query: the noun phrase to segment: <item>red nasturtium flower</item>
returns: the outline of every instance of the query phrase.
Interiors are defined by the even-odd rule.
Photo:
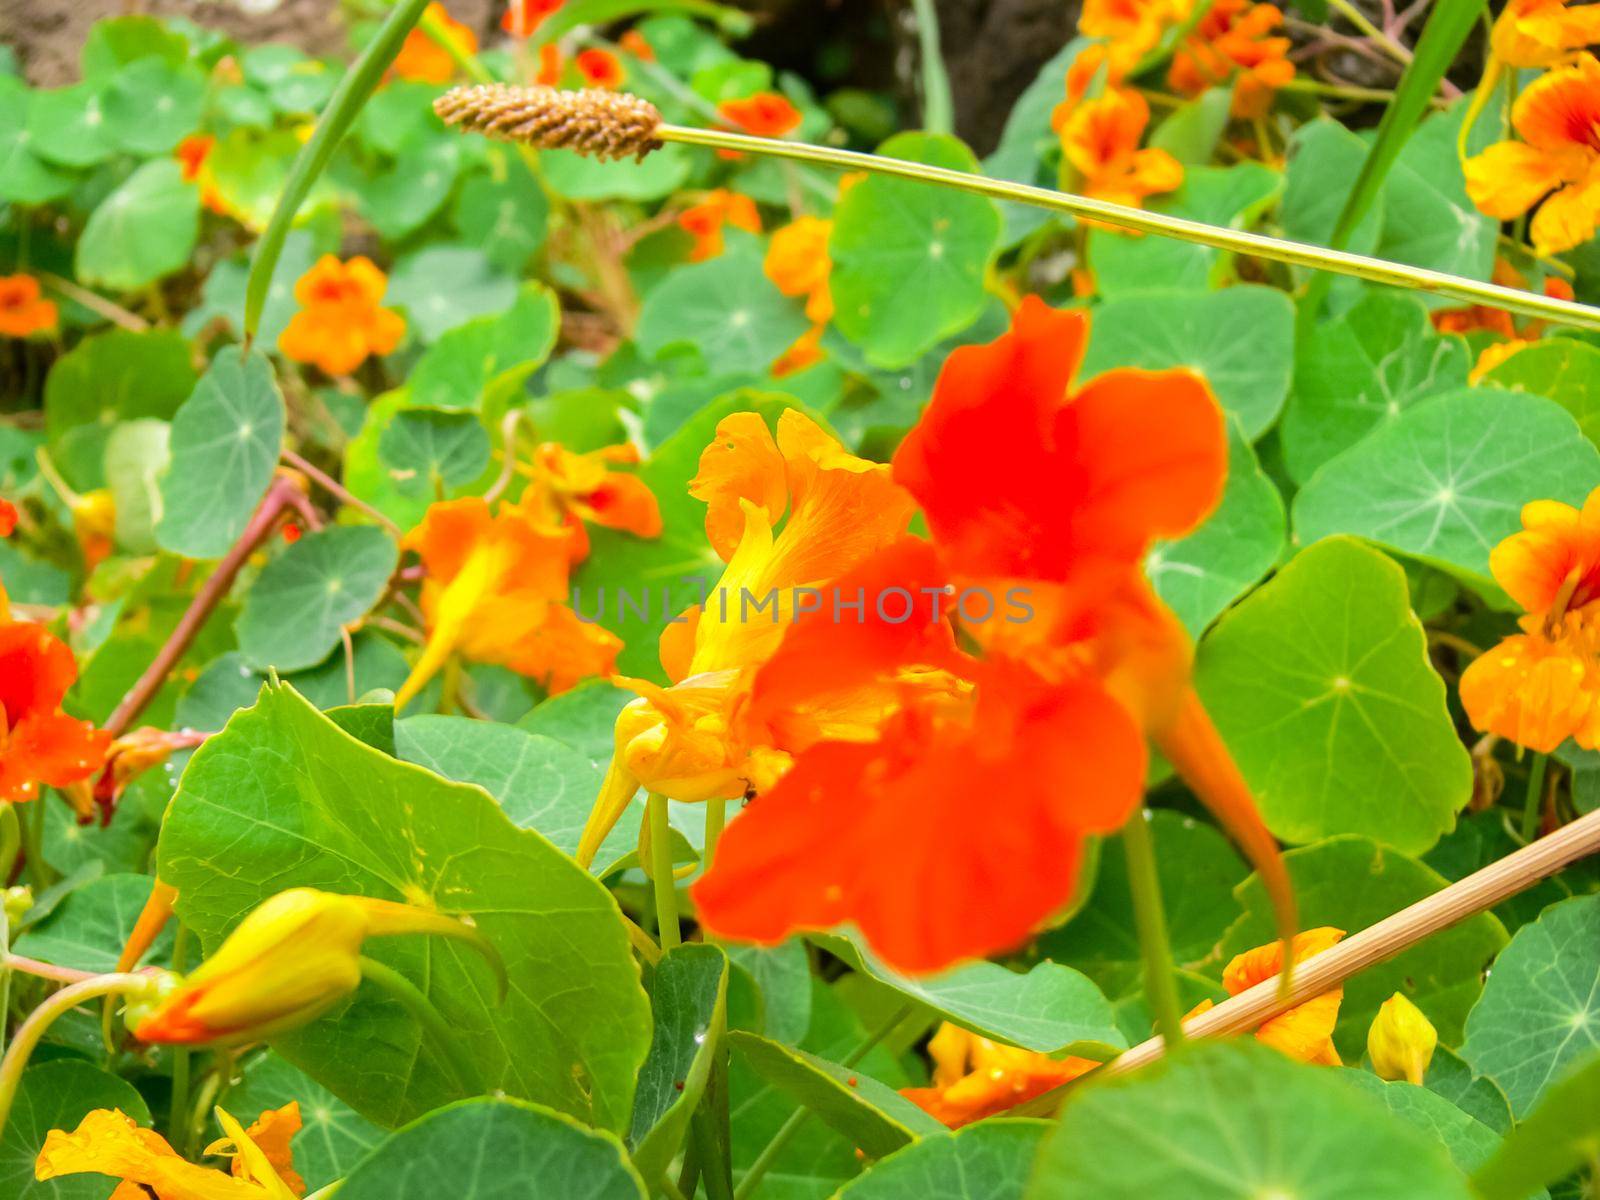
[[[605,49],[590,48],[582,51],[575,58],[575,66],[587,86],[611,90],[620,87],[626,79],[626,73],[618,57]]]
[[[554,42],[546,42],[539,47],[539,61],[535,76],[535,82],[543,86],[556,87],[561,83],[565,62],[563,54],[558,44]]]
[[[406,80],[440,84],[448,82],[457,73],[456,61],[449,52],[421,29],[413,29],[407,36],[393,63],[392,72]],[[478,45],[476,36],[470,28],[454,20],[441,3],[430,3],[424,15],[437,23],[445,36],[462,54],[469,55],[476,53]]]
[[[1059,129],[1064,156],[1078,178],[1076,190],[1089,197],[1136,207],[1149,195],[1173,191],[1183,183],[1184,167],[1167,150],[1139,147],[1150,118],[1148,103],[1136,90],[1115,88],[1096,98],[1083,100],[1067,111]]]
[[[954,584],[963,627],[985,656],[957,655],[916,620],[839,624],[815,613],[796,622],[757,674],[748,710],[756,722],[796,710],[822,692],[886,684],[927,668],[958,675],[966,685],[911,692],[852,740],[824,735],[731,823],[694,895],[702,924],[718,935],[769,943],[796,931],[854,923],[881,957],[899,969],[920,972],[1013,948],[1071,896],[1085,835],[1115,831],[1137,811],[1145,777],[1147,734],[1258,865],[1289,931],[1294,908],[1277,846],[1262,824],[1242,778],[1188,682],[1191,644],[1139,572],[1152,541],[1183,535],[1218,503],[1227,467],[1222,411],[1201,378],[1185,371],[1114,370],[1072,391],[1089,319],[1028,298],[1009,332],[990,345],[961,348],[947,360],[929,407],[894,457],[893,477],[919,501],[933,541],[902,540],[832,586],[936,596],[939,584]],[[1007,622],[995,610],[1020,585],[1027,613]]]
[[[1318,995],[1268,1020],[1255,1031],[1255,1038],[1297,1060],[1322,1065],[1342,1065],[1332,1038],[1343,996],[1342,985]],[[1223,984],[1230,996],[1235,996],[1280,974],[1283,966],[1283,943],[1273,942],[1236,955],[1224,969]],[[1301,963],[1339,942],[1345,931],[1329,927],[1321,927],[1298,933],[1292,941],[1292,962]],[[1187,1014],[1186,1020],[1210,1009],[1214,1005],[1207,999]]]
[[[58,320],[58,311],[55,302],[42,298],[39,281],[30,275],[17,274],[9,276],[0,276],[0,336],[20,338],[55,330]]]
[[[40,783],[60,789],[91,776],[101,767],[111,735],[61,712],[61,702],[77,676],[77,666],[70,649],[37,623],[11,621],[6,593],[0,585],[0,802],[9,803],[37,799]]]
[[[723,228],[727,223],[751,233],[761,233],[761,218],[755,202],[747,196],[720,188],[707,193],[702,200],[679,214],[677,224],[694,239],[689,255],[689,261],[698,262],[719,256],[725,247]]]
[[[723,101],[716,106],[721,116],[738,129],[757,136],[782,137],[796,129],[801,123],[801,114],[787,98],[774,92],[759,92],[748,97]]]
[[[1168,85],[1181,94],[1193,96],[1234,79],[1232,115],[1245,118],[1263,117],[1271,106],[1276,90],[1293,81],[1296,69],[1286,56],[1292,45],[1290,38],[1270,35],[1283,26],[1283,14],[1275,5],[1244,0],[1215,0],[1173,57],[1168,76]]]
[[[572,559],[571,530],[563,525],[551,528],[517,505],[503,504],[495,512],[481,496],[435,503],[401,545],[419,554],[426,572],[420,601],[428,627],[427,642],[420,657],[396,697],[396,708],[403,708],[454,655],[500,665],[536,680],[551,693],[564,691],[586,677],[610,674],[622,642],[598,624],[581,621],[567,603]]]
[[[501,17],[501,28],[513,37],[527,38],[549,17],[562,7],[564,0],[512,0]]]
[[[388,354],[398,346],[406,327],[399,313],[380,304],[387,287],[387,276],[364,255],[343,262],[333,255],[324,255],[295,285],[295,296],[301,307],[279,337],[279,349],[292,360],[317,366],[330,375],[344,375],[356,369],[370,356]]]
[[[42,1181],[78,1174],[99,1174],[123,1181],[112,1194],[114,1200],[133,1200],[153,1196],[166,1200],[292,1200],[305,1194],[305,1183],[293,1169],[289,1140],[302,1128],[298,1103],[292,1102],[282,1108],[265,1111],[246,1131],[225,1109],[214,1110],[226,1137],[206,1148],[205,1154],[226,1154],[232,1159],[230,1172],[187,1162],[157,1131],[143,1128],[118,1109],[100,1109],[89,1112],[72,1132],[51,1129],[35,1163],[35,1177]]]
[[[1466,713],[1477,730],[1494,733],[1537,752],[1551,752],[1570,736],[1586,749],[1600,749],[1600,489],[1593,491],[1580,509],[1557,501],[1540,499],[1522,508],[1523,530],[1504,539],[1490,554],[1490,570],[1496,581],[1525,612],[1520,633],[1511,635],[1472,662],[1460,678],[1460,694]]]
[[[570,540],[570,559],[575,564],[587,557],[589,546],[586,523],[619,530],[644,538],[657,538],[662,530],[662,519],[656,497],[637,475],[610,469],[616,465],[636,465],[639,461],[639,451],[632,443],[608,446],[585,453],[576,453],[554,442],[540,444],[534,453],[529,482],[517,506],[547,529],[564,531]]]
[[[9,537],[15,530],[19,515],[17,509],[7,500],[0,498],[0,538]]]
[[[932,1087],[902,1089],[902,1095],[953,1129],[996,1115],[1078,1077],[1099,1065],[1093,1060],[1071,1056],[1058,1060],[1042,1054],[1000,1044],[947,1022],[942,1024],[926,1047],[934,1065]]]

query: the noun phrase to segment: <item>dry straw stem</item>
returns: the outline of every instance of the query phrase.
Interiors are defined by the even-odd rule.
[[[1005,201],[1027,204],[1127,229],[1410,290],[1423,291],[1579,328],[1600,330],[1600,309],[1441,272],[1124,206],[1079,195],[908,161],[800,142],[666,124],[652,105],[634,96],[595,90],[571,91],[497,84],[453,89],[435,103],[436,112],[451,125],[541,148],[565,148],[606,158],[641,157],[668,142],[778,157],[846,171],[863,171],[953,188]]]
[[[1363,970],[1404,951],[1429,936],[1501,902],[1580,859],[1600,851],[1600,811],[1592,812],[1295,966],[1288,995],[1279,995],[1279,977],[1268,979],[1182,1024],[1189,1037],[1221,1037],[1253,1030],[1283,1012],[1337,986]],[[1094,1074],[1120,1074],[1155,1061],[1164,1053],[1163,1040],[1158,1036],[1128,1050]],[[1014,1115],[1051,1115],[1057,1110],[1071,1084],[1048,1092],[1012,1110]]]

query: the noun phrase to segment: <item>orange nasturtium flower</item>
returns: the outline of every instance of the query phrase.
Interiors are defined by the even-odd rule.
[[[618,57],[605,49],[590,48],[582,51],[575,57],[574,64],[587,86],[605,89],[614,89],[620,87],[626,79],[626,73]]]
[[[684,210],[678,217],[677,224],[694,239],[688,261],[698,262],[719,256],[724,250],[723,226],[728,224],[751,233],[761,233],[761,218],[755,202],[747,196],[720,188],[707,193],[700,202]]]
[[[9,537],[15,530],[19,516],[18,511],[12,503],[0,497],[0,538]]]
[[[405,322],[397,311],[380,306],[387,286],[387,276],[364,255],[343,262],[333,255],[325,255],[295,283],[295,296],[300,306],[279,338],[279,349],[292,360],[317,366],[330,375],[347,375],[372,355],[388,354],[397,347],[405,331]]]
[[[525,38],[532,34],[543,22],[562,7],[564,0],[512,0],[502,15],[501,28],[513,37]]]
[[[821,346],[821,339],[825,331],[825,325],[816,325],[798,337],[770,366],[769,371],[775,379],[781,379],[798,373],[823,361],[825,356]]]
[[[1600,215],[1600,61],[1585,53],[1572,64],[1550,70],[1520,94],[1512,108],[1512,126],[1521,139],[1498,142],[1464,163],[1467,192],[1480,211],[1501,221],[1519,217],[1538,204],[1530,228],[1533,245],[1542,256],[1569,250],[1593,237]]]
[[[618,44],[622,49],[641,61],[652,62],[656,60],[656,55],[653,48],[643,34],[638,29],[628,29],[618,40]]]
[[[1169,152],[1158,148],[1138,148],[1150,118],[1148,103],[1139,92],[1129,89],[1113,89],[1098,97],[1082,101],[1069,111],[1059,130],[1065,158],[1078,177],[1077,190],[1089,197],[1136,207],[1149,195],[1173,191],[1183,183],[1184,167]]]
[[[54,330],[58,322],[58,311],[55,302],[42,298],[38,279],[24,274],[0,276],[0,336],[22,338]]]
[[[174,150],[174,156],[179,162],[182,181],[195,183],[199,186],[201,202],[206,209],[220,215],[230,215],[230,209],[217,188],[208,161],[209,157],[215,146],[216,138],[210,135],[196,134],[183,138]]]
[[[40,783],[59,789],[90,777],[101,767],[111,735],[62,713],[60,703],[77,677],[77,666],[70,649],[37,623],[11,621],[5,589],[0,585],[0,802],[7,803],[37,799]]]
[[[1292,45],[1290,38],[1270,35],[1283,26],[1283,14],[1275,5],[1247,0],[1215,0],[1173,57],[1168,76],[1169,87],[1191,97],[1234,79],[1232,115],[1245,118],[1263,117],[1271,107],[1276,90],[1293,81],[1296,69],[1286,56]]]
[[[806,296],[806,317],[817,325],[827,324],[834,312],[829,283],[831,264],[828,247],[833,221],[812,216],[803,216],[773,232],[764,260],[764,269],[767,276],[784,296]]]
[[[554,87],[560,86],[565,64],[563,53],[558,44],[554,42],[545,42],[539,48],[539,61],[535,76],[535,82],[540,85]]]
[[[1128,67],[1156,46],[1166,29],[1182,21],[1188,14],[1190,7],[1188,0],[1084,0],[1077,30],[1082,36],[1103,39],[1113,56]]]
[[[1490,570],[1496,581],[1525,612],[1521,633],[1510,635],[1471,663],[1460,677],[1460,697],[1474,728],[1501,736],[1537,752],[1551,752],[1570,736],[1586,749],[1600,749],[1600,489],[1594,490],[1580,509],[1554,500],[1536,500],[1522,508],[1522,530],[1507,537],[1490,553]]]
[[[1491,52],[1498,62],[1512,67],[1533,68],[1554,66],[1575,52],[1600,41],[1600,9],[1591,4],[1572,4],[1567,0],[1509,0],[1494,23],[1491,38]]]
[[[771,92],[759,92],[748,97],[723,101],[717,105],[718,113],[732,125],[743,131],[754,135],[778,138],[786,135],[800,126],[802,115],[789,100],[780,94]]]
[[[473,926],[435,910],[391,901],[298,888],[276,894],[251,911],[210,956],[190,974],[161,982],[152,1000],[129,1005],[129,1022],[136,1039],[159,1044],[233,1044],[257,1040],[307,1024],[354,991],[361,981],[360,956],[366,938],[414,933],[461,939],[485,957],[503,986],[503,968],[494,949]]]
[[[711,545],[728,566],[701,610],[691,608],[661,634],[660,660],[674,686],[664,688],[636,678],[615,680],[640,694],[618,714],[613,761],[576,855],[586,866],[641,786],[681,802],[736,798],[772,785],[796,752],[828,731],[847,734],[879,720],[896,697],[865,689],[816,697],[771,721],[756,721],[749,712],[749,685],[784,637],[785,623],[813,590],[818,604],[826,604],[821,590],[902,533],[911,516],[913,501],[891,480],[889,468],[851,455],[810,419],[791,408],[779,417],[776,440],[759,414],[735,413],[721,420],[688,490],[707,504],[706,531]]]
[[[429,632],[422,654],[395,698],[397,710],[408,704],[453,655],[503,666],[532,678],[553,694],[565,690],[586,677],[609,674],[623,643],[598,624],[580,621],[568,604],[573,535],[566,525],[551,526],[517,505],[502,504],[496,513],[482,497],[467,497],[431,505],[420,525],[404,538],[403,548],[418,551],[426,572],[420,599]]]
[[[901,1094],[951,1128],[957,1128],[998,1114],[1080,1076],[1101,1064],[1093,1060],[1071,1056],[1058,1060],[1039,1053],[1000,1044],[945,1021],[930,1040],[927,1048],[934,1065],[932,1086],[902,1089]]]
[[[642,538],[657,538],[662,530],[662,519],[656,497],[637,475],[610,469],[614,465],[633,465],[639,462],[639,450],[631,443],[607,446],[587,453],[576,453],[555,442],[539,444],[534,453],[530,481],[517,505],[547,529],[566,531],[571,543],[570,559],[575,564],[587,557],[589,546],[586,523],[627,532]]]
[[[878,622],[844,624],[814,612],[797,620],[756,675],[748,712],[756,722],[797,711],[828,690],[899,686],[901,702],[845,736],[828,731],[731,823],[694,895],[700,921],[715,934],[760,942],[852,922],[883,960],[916,973],[1015,947],[1071,897],[1085,836],[1115,831],[1137,812],[1145,778],[1147,734],[1258,865],[1289,931],[1294,908],[1277,846],[1261,822],[1245,784],[1189,683],[1190,641],[1139,573],[1150,544],[1192,530],[1219,501],[1226,471],[1226,434],[1221,410],[1202,379],[1187,371],[1112,370],[1074,392],[1073,381],[1089,333],[1086,314],[1054,311],[1032,296],[1018,308],[1011,331],[989,345],[959,348],[947,360],[928,408],[895,454],[892,477],[920,502],[933,542],[901,539],[831,585],[838,591],[944,599],[985,657],[970,658],[933,634],[948,627],[878,608]],[[907,681],[929,671],[959,678],[958,686],[910,688]]]
[[[408,34],[392,65],[393,73],[404,79],[435,84],[446,83],[454,77],[457,69],[455,60],[448,51],[419,27]],[[478,49],[477,37],[470,28],[454,20],[441,3],[430,3],[423,16],[437,22],[446,38],[464,55],[474,55]]]
[[[1265,1022],[1255,1032],[1256,1039],[1299,1061],[1321,1065],[1342,1065],[1332,1038],[1343,996],[1342,985],[1318,995]],[[1223,984],[1230,996],[1235,996],[1282,973],[1283,945],[1276,941],[1235,956],[1224,969]],[[1299,964],[1335,945],[1344,935],[1344,931],[1330,927],[1319,927],[1297,934],[1292,941],[1292,961]],[[1214,1007],[1209,999],[1196,1006],[1186,1017],[1193,1017]]]
[[[265,1112],[246,1131],[229,1113],[219,1108],[214,1113],[227,1137],[207,1148],[206,1154],[226,1154],[232,1158],[231,1172],[189,1163],[157,1132],[143,1128],[118,1109],[100,1109],[89,1112],[72,1132],[51,1129],[35,1163],[35,1177],[42,1181],[78,1174],[99,1174],[123,1181],[112,1194],[112,1200],[138,1200],[154,1196],[162,1200],[294,1200],[305,1193],[305,1182],[292,1170],[288,1140],[302,1126],[297,1102]]]

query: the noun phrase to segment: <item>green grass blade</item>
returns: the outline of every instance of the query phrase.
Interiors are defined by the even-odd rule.
[[[311,138],[298,155],[287,183],[253,257],[247,283],[243,327],[247,344],[253,338],[258,328],[277,261],[298,210],[343,137],[397,55],[404,39],[417,23],[429,0],[399,0],[366,48],[346,72],[321,115]]]
[[[923,129],[929,133],[951,134],[954,128],[952,91],[942,54],[939,24],[933,0],[913,0],[918,39],[923,97]]]

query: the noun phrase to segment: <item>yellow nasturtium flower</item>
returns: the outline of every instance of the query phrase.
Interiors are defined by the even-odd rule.
[[[1375,1073],[1385,1080],[1404,1080],[1417,1085],[1422,1084],[1437,1045],[1437,1031],[1425,1015],[1403,994],[1396,992],[1382,1004],[1369,1030],[1367,1046]]]
[[[280,893],[251,911],[210,957],[186,977],[172,977],[152,1004],[130,1006],[129,1021],[135,1036],[144,1042],[178,1044],[224,1044],[258,1040],[310,1022],[354,991],[361,981],[360,955],[366,938],[405,933],[429,934],[465,940],[487,958],[504,985],[503,969],[497,953],[475,928],[456,918],[428,909],[391,901],[298,888]]]
[[[1332,1040],[1343,996],[1341,985],[1311,998],[1263,1023],[1255,1032],[1256,1039],[1300,1061],[1322,1065],[1340,1065],[1341,1060]],[[1283,972],[1282,942],[1273,941],[1235,956],[1224,969],[1223,984],[1230,996],[1235,996]],[[1333,946],[1344,936],[1344,931],[1330,927],[1320,927],[1300,932],[1292,941],[1292,961],[1297,965]],[[1204,1001],[1186,1016],[1192,1017],[1213,1007],[1211,1000]]]

